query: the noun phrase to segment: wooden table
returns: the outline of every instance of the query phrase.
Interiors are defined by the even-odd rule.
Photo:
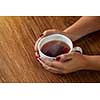
[[[51,73],[47,71],[39,64],[35,58],[34,53],[34,46],[35,42],[38,38],[40,34],[44,31],[48,29],[56,28],[57,29],[62,30],[66,28],[72,24],[81,17],[0,17],[0,82],[100,82],[100,72],[98,71],[80,71],[64,75],[60,75]],[[94,33],[96,34],[91,34],[82,38],[74,43],[74,44],[82,47],[84,52],[84,54],[100,54],[100,31],[96,32]]]

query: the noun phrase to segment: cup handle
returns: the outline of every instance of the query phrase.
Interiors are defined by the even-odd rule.
[[[81,55],[83,52],[83,51],[81,47],[74,47],[72,51],[77,52],[79,52]]]

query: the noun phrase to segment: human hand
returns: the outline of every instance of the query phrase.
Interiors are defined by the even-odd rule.
[[[66,54],[63,54],[59,56],[58,56],[56,61],[48,61],[47,59],[43,58],[39,61],[42,63],[43,67],[47,68],[47,70],[48,70],[55,73],[67,73],[74,72],[80,70],[82,70],[86,68],[88,61],[87,63],[87,59],[86,56],[81,54],[77,52],[73,52],[68,55]]]
[[[39,56],[37,46],[40,40],[44,37],[52,34],[59,33],[60,33],[67,36],[72,39],[73,40],[72,36],[70,35],[68,36],[69,35],[63,32],[58,31],[58,30],[53,29],[51,30],[47,30],[43,32],[43,33],[38,40],[35,45],[35,55],[37,59],[42,65],[44,67],[48,70],[53,72],[56,73],[61,73],[62,71],[60,69],[54,68],[50,66],[49,66],[39,58]]]
[[[45,31],[41,34],[39,39],[38,40],[37,42],[36,40],[35,46],[34,50],[35,48],[35,56],[38,57],[39,57],[38,50],[37,51],[37,46],[39,42],[43,37],[53,34],[59,33],[64,35],[68,37],[73,41],[74,39],[72,35],[71,34],[67,34],[64,32],[59,31],[55,29],[49,29],[51,30],[47,30]]]

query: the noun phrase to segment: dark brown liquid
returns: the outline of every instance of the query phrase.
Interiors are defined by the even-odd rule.
[[[55,57],[61,54],[68,53],[70,51],[70,47],[65,43],[61,41],[53,40],[55,41],[51,41],[43,45],[43,48],[42,46],[41,50],[45,55],[52,57]]]

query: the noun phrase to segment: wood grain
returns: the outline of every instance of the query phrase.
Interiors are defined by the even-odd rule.
[[[0,82],[100,82],[100,72],[96,71],[80,71],[68,74],[62,75],[54,74],[47,71],[39,64],[35,58],[34,53],[34,45],[40,34],[45,30],[55,28],[61,30],[65,29],[79,19],[81,17],[69,17],[71,16],[63,17],[54,17],[48,16],[50,17],[43,17],[45,16],[40,17],[35,16],[33,17],[0,17]],[[85,54],[90,54],[88,55],[95,54],[100,54],[100,31],[96,32],[84,37],[73,44],[81,46],[83,49]]]

